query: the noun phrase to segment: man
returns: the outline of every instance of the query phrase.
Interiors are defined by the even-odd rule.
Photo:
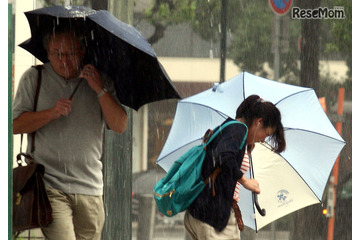
[[[100,73],[95,67],[89,64],[81,66],[86,52],[85,46],[75,32],[63,29],[50,34],[44,38],[44,45],[48,54],[49,63],[45,63],[41,72],[42,79],[36,112],[33,112],[34,100],[38,71],[34,68],[30,68],[22,77],[20,81],[13,107],[13,134],[36,132],[35,139],[35,148],[32,154],[35,160],[45,166],[45,173],[44,180],[53,211],[53,222],[47,227],[42,229],[43,233],[48,240],[100,239],[104,221],[104,210],[102,198],[103,190],[103,182],[101,157],[104,128],[107,127],[119,134],[126,130],[127,115],[124,109],[115,99],[115,92],[111,81]],[[78,83],[80,83],[72,99],[69,99]]]

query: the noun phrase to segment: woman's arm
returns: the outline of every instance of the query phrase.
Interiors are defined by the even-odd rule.
[[[240,180],[239,178],[238,182],[241,184],[247,189],[258,194],[260,194],[260,190],[258,181],[254,179],[247,179],[244,174]]]

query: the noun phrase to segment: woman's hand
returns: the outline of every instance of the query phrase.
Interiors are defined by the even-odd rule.
[[[260,190],[258,181],[254,179],[248,179],[243,175],[241,179],[237,181],[241,184],[247,189],[258,194],[260,194]]]

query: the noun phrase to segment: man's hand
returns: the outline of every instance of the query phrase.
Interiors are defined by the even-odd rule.
[[[97,94],[101,92],[104,87],[101,77],[98,71],[93,65],[89,64],[88,64],[84,66],[79,76],[81,78],[82,78],[86,79],[89,85]]]
[[[127,115],[123,107],[116,102],[112,95],[107,93],[102,95],[99,99],[100,105],[105,118],[106,123],[110,129],[118,133],[121,133],[125,131],[127,123]],[[103,90],[104,86],[100,75],[97,69],[91,64],[86,64],[83,68],[79,76],[79,77],[87,80],[89,86],[98,94]]]
[[[55,106],[49,109],[44,110],[36,112],[23,112],[20,116],[13,120],[13,134],[26,133],[31,133],[39,129],[53,120],[60,118],[62,116],[67,116],[71,111],[71,105],[72,101],[67,99],[59,99],[55,105]]]
[[[72,101],[67,99],[59,99],[54,107],[50,109],[49,114],[50,112],[50,118],[53,119],[57,119],[61,116],[67,116],[71,111],[71,107]]]

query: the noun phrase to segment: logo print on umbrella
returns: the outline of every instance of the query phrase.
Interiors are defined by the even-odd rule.
[[[278,207],[280,207],[288,204],[292,202],[293,202],[293,201],[292,197],[290,200],[290,195],[288,191],[283,189],[277,192],[277,196],[279,204]]]

